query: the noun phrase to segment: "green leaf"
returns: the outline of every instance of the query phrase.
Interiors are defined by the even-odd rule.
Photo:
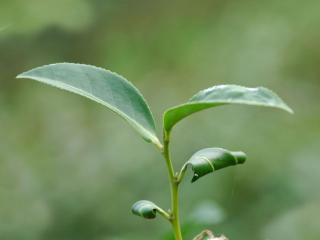
[[[133,205],[131,209],[133,214],[148,219],[154,219],[156,216],[157,212],[161,213],[164,211],[152,202],[145,200],[140,200]]]
[[[101,104],[118,114],[126,120],[144,139],[157,145],[157,146],[161,146],[155,132],[155,125],[152,114],[145,100],[139,91],[128,81],[123,77],[117,74],[107,70],[93,66],[81,64],[67,63],[57,63],[36,68],[18,75],[17,78],[26,78],[35,80],[61,89],[75,93],[88,98]]]
[[[193,183],[200,178],[207,174],[226,167],[244,163],[246,159],[245,153],[241,152],[232,152],[228,150],[221,148],[205,148],[195,153],[188,161],[185,166],[191,165],[194,173],[192,180]]]
[[[221,86],[216,86],[203,90],[199,92],[195,95],[187,102],[181,105],[176,106],[167,110],[164,115],[164,127],[167,132],[169,132],[175,124],[184,118],[192,114],[205,109],[222,105],[231,104],[240,104],[261,106],[278,108],[286,111],[290,113],[293,113],[292,109],[287,105],[286,105],[282,99],[270,90],[266,88],[261,87],[255,88],[250,88],[234,85],[219,85]]]

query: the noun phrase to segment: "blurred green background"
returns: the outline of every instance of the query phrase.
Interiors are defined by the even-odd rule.
[[[230,83],[248,86],[266,86],[277,92],[295,111],[295,115],[264,108],[233,106],[222,107],[196,114],[180,123],[173,132],[173,154],[176,167],[180,167],[194,152],[204,147],[217,146],[235,150],[244,150],[249,156],[245,165],[223,170],[190,184],[191,172],[181,187],[181,204],[185,235],[189,240],[205,227],[226,235],[232,240],[247,240],[320,239],[320,193],[318,183],[320,179],[320,101],[320,0],[274,0],[265,1],[233,0],[174,0],[168,1],[126,0],[1,0],[0,5],[0,209],[0,238],[8,240],[103,240],[170,239],[170,227],[161,219],[146,221],[130,214],[130,207],[136,201],[142,199],[152,200],[165,208],[169,207],[169,192],[165,164],[154,147],[144,142],[126,123],[103,107],[80,97],[28,80],[14,79],[18,73],[42,65],[57,62],[78,62],[96,65],[118,72],[134,83],[143,93],[150,104],[161,130],[161,113],[168,107],[183,102],[199,90],[218,84]]]

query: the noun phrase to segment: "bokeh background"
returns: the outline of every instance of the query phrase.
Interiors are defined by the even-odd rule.
[[[196,114],[183,121],[174,129],[172,146],[175,166],[179,167],[196,151],[204,147],[217,146],[246,152],[249,158],[245,165],[222,170],[191,184],[189,172],[181,190],[181,207],[185,238],[190,239],[204,228],[212,229],[217,233],[223,233],[233,240],[247,240],[320,239],[320,160],[320,78],[320,0],[271,0],[267,1],[231,0],[166,0],[160,1],[130,0],[1,0],[0,9],[0,238],[8,240],[104,240],[171,239],[169,225],[163,220],[146,221],[130,214],[130,207],[136,200],[149,199],[166,208],[169,206],[169,192],[165,164],[155,148],[141,139],[125,122],[101,106],[75,95],[30,81],[14,78],[18,73],[41,65],[58,62],[78,62],[96,65],[118,72],[134,83],[143,93],[154,112],[160,135],[162,113],[166,108],[183,102],[199,90],[218,84],[230,83],[248,86],[266,86],[277,92],[295,111],[294,116],[272,109],[237,106],[225,106]]]

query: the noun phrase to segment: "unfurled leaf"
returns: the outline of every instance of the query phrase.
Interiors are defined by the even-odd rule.
[[[162,212],[162,210],[156,205],[152,202],[145,200],[140,200],[133,205],[131,209],[133,214],[148,219],[153,219],[156,217],[157,213],[158,212]]]
[[[175,124],[184,118],[192,114],[205,109],[222,105],[231,104],[240,104],[261,106],[278,108],[286,111],[290,113],[294,113],[289,106],[285,104],[283,100],[269,89],[261,87],[255,88],[250,88],[234,85],[221,85],[219,86],[215,86],[201,91],[195,95],[187,102],[181,105],[176,106],[167,110],[164,115],[164,127],[167,132],[169,132]]]
[[[244,163],[246,159],[246,155],[242,152],[232,152],[222,148],[205,148],[195,153],[188,161],[185,165],[191,165],[194,173],[192,180],[194,182],[203,176],[207,174],[226,167]]]
[[[99,103],[107,107],[122,117],[147,141],[152,142],[158,146],[161,145],[155,133],[155,126],[152,114],[146,102],[140,92],[128,81],[123,77],[110,71],[104,69],[89,65],[69,63],[57,63],[36,68],[18,75],[17,78],[26,78],[35,80],[65,90],[81,95]]]

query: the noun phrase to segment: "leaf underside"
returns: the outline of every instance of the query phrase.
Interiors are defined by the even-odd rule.
[[[261,106],[277,108],[284,110],[290,113],[293,113],[292,109],[277,95],[269,89],[261,87],[255,88],[249,88],[241,86],[235,85],[219,85],[200,91],[184,104],[176,106],[167,110],[164,114],[164,127],[167,132],[171,132],[170,131],[174,125],[184,118],[192,114],[208,108],[229,104],[239,104]]]
[[[152,114],[145,100],[139,91],[128,81],[123,77],[110,71],[104,69],[89,65],[70,63],[58,63],[49,65],[42,66],[23,73],[17,76],[17,78],[26,78],[35,80],[61,89],[81,95],[105,106],[119,115],[123,118],[147,141],[152,142],[157,145],[160,144],[155,132],[155,125]]]
[[[133,205],[131,209],[132,213],[138,216],[148,219],[152,219],[156,218],[157,212],[159,208],[159,207],[152,202],[150,201],[144,200],[140,200]]]
[[[192,180],[194,182],[205,175],[223,168],[239,164],[243,164],[246,160],[246,155],[242,152],[234,152],[221,148],[207,148],[200,150],[191,156],[191,157],[186,164],[191,166],[194,173]]]

